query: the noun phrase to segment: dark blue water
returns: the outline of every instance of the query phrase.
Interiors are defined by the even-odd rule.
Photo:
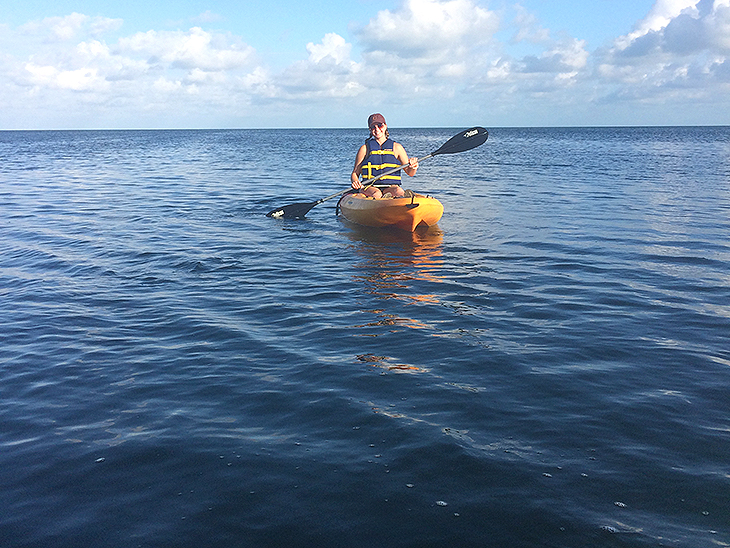
[[[0,545],[7,547],[185,547],[278,546],[301,547],[562,547],[729,546],[730,530],[730,127],[704,128],[492,129],[489,141],[477,150],[429,159],[406,186],[440,197],[446,211],[438,227],[412,234],[357,228],[334,216],[335,199],[321,204],[300,222],[265,218],[266,211],[291,202],[316,200],[345,188],[362,130],[0,132]],[[392,130],[412,155],[425,155],[459,129]]]

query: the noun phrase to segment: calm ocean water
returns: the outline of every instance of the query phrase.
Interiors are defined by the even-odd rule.
[[[446,208],[439,226],[414,234],[358,228],[336,218],[332,199],[297,221],[265,218],[267,210],[293,202],[315,200],[345,188],[356,149],[366,136],[362,130],[319,130],[0,132],[0,544],[4,547],[438,547],[730,547],[730,127],[683,128],[491,129],[488,143],[473,151],[430,159],[405,186],[438,196]],[[426,155],[457,132],[459,128],[391,130],[411,155]]]

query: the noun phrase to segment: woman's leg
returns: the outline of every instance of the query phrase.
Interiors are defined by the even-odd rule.
[[[382,197],[382,193],[380,189],[374,186],[371,186],[366,188],[361,192],[367,196],[372,197],[377,199]]]
[[[397,198],[405,196],[405,192],[400,185],[392,185],[386,189],[384,189],[383,194],[385,194],[390,193],[392,197]]]

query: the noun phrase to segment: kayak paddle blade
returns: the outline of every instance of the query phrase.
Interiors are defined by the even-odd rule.
[[[482,127],[474,127],[463,131],[451,138],[438,149],[430,154],[433,156],[440,154],[448,154],[457,153],[473,149],[483,144],[488,138],[488,131]]]
[[[272,210],[266,214],[267,217],[278,218],[303,218],[312,208],[318,204],[318,202],[309,202],[307,203],[299,203],[291,204]]]

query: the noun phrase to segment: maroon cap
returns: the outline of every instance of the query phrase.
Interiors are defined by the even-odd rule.
[[[374,114],[372,114],[368,119],[368,128],[371,128],[375,123],[379,123],[386,124],[385,118],[384,118],[382,114],[378,113]]]

